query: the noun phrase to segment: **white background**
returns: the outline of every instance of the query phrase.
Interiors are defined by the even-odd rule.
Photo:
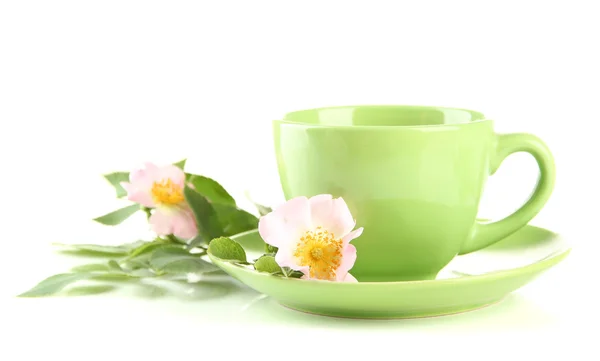
[[[285,1],[15,1],[0,1],[0,112],[2,263],[0,360],[16,360],[54,356],[70,359],[127,359],[200,358],[210,348],[225,356],[239,352],[264,358],[316,358],[371,355],[388,349],[400,358],[420,359],[431,353],[447,357],[541,356],[581,353],[586,360],[598,354],[592,341],[597,323],[597,264],[600,236],[596,232],[600,183],[598,179],[600,75],[598,10],[590,2],[564,1],[473,2]],[[566,261],[497,306],[459,316],[408,321],[364,322],[305,316],[282,309],[264,299],[246,306],[257,294],[239,287],[237,297],[205,299],[111,295],[20,300],[14,297],[48,275],[69,269],[71,261],[52,252],[50,242],[115,243],[132,241],[146,230],[141,216],[113,229],[89,221],[121,205],[100,175],[115,170],[127,170],[143,161],[172,162],[188,156],[188,169],[218,179],[246,208],[242,193],[249,189],[257,200],[271,205],[282,200],[273,156],[270,122],[289,111],[312,107],[351,104],[414,104],[462,107],[478,110],[495,120],[498,132],[532,132],[544,139],[555,154],[558,176],[553,198],[533,222],[569,236],[575,248]],[[538,171],[529,156],[514,156],[507,160],[487,187],[480,213],[497,217],[507,214],[528,197]],[[274,351],[282,344],[288,351]]]

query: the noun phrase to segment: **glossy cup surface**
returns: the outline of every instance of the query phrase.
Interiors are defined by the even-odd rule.
[[[358,250],[358,258],[351,272],[359,281],[384,280],[392,281],[434,279],[439,271],[457,255],[473,235],[480,198],[496,157],[497,137],[493,129],[493,122],[479,112],[461,109],[413,106],[349,106],[306,110],[289,113],[281,120],[274,121],[274,142],[281,184],[286,198],[327,194],[344,198],[357,222],[357,227],[365,227],[362,236],[352,242]]]

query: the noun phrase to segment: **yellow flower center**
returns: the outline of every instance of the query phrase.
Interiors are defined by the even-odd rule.
[[[342,258],[342,243],[341,239],[336,239],[334,234],[322,229],[322,227],[317,227],[316,231],[308,231],[300,238],[293,256],[299,260],[299,265],[304,266],[309,266],[309,277],[326,280],[335,280],[336,276],[336,271],[340,266]]]
[[[168,179],[153,183],[151,191],[153,199],[156,203],[163,205],[173,205],[178,204],[184,201],[182,189],[179,185],[173,183],[171,179]]]

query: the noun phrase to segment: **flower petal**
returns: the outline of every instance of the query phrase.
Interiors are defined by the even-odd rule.
[[[197,234],[197,229],[193,213],[188,208],[171,208],[167,209],[157,208],[150,217],[149,222],[153,231],[159,235],[166,235],[173,234],[178,237],[187,240],[194,238]]]
[[[355,222],[345,201],[341,198],[332,199],[332,195],[318,195],[310,198],[311,218],[314,227],[320,226],[332,233],[337,237],[342,237],[350,232],[355,225]]]
[[[152,214],[149,221],[152,231],[159,235],[168,235],[173,233],[173,229],[172,214],[171,212],[166,212],[160,209],[156,209]]]
[[[357,256],[357,251],[355,246],[349,243],[345,248],[342,255],[342,261],[340,265],[336,271],[336,281],[343,281],[347,276],[348,272],[353,266],[356,260]]]
[[[347,273],[345,279],[344,277],[343,282],[353,283],[357,283],[359,281],[356,278],[349,273]]]
[[[281,267],[288,267],[294,270],[303,272],[306,275],[309,271],[309,266],[301,266],[297,264],[297,261],[293,254],[294,253],[294,249],[290,247],[284,246],[285,247],[279,248],[275,256],[275,260],[277,264]]]
[[[343,246],[345,246],[349,244],[352,240],[358,238],[363,232],[363,227],[361,227],[347,234],[342,238],[342,242]]]
[[[158,172],[159,168],[154,164],[149,162],[145,162],[143,167],[134,170],[130,172],[129,179],[131,184],[138,188],[145,190],[150,190],[154,181],[158,180]]]
[[[327,219],[331,216],[333,204],[333,200],[331,195],[327,194],[312,196],[309,200],[311,211],[311,218],[313,225],[318,226],[324,226],[321,224],[323,219]]]
[[[136,188],[133,184],[125,182],[120,182],[121,186],[127,191],[127,199],[140,204],[146,207],[153,208],[156,206],[151,194],[149,191],[143,190]]]
[[[180,185],[178,186],[183,187],[185,182],[185,172],[180,168],[174,165],[170,164],[158,168],[156,181],[164,180],[169,179],[175,184]]]
[[[276,247],[283,247],[287,245],[289,249],[298,242],[302,234],[311,228],[310,219],[310,207],[307,197],[298,197],[290,200],[280,206],[272,212],[260,218],[258,227],[259,233],[265,242]]]
[[[187,240],[194,238],[198,233],[195,218],[191,210],[187,209],[182,209],[181,211],[174,213],[172,217],[173,234],[178,237]]]

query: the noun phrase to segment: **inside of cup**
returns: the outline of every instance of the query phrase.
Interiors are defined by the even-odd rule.
[[[284,120],[307,124],[341,126],[416,126],[461,124],[485,119],[484,115],[478,112],[464,109],[440,107],[397,105],[374,105],[370,106],[348,106],[319,108],[290,112],[284,116]]]

